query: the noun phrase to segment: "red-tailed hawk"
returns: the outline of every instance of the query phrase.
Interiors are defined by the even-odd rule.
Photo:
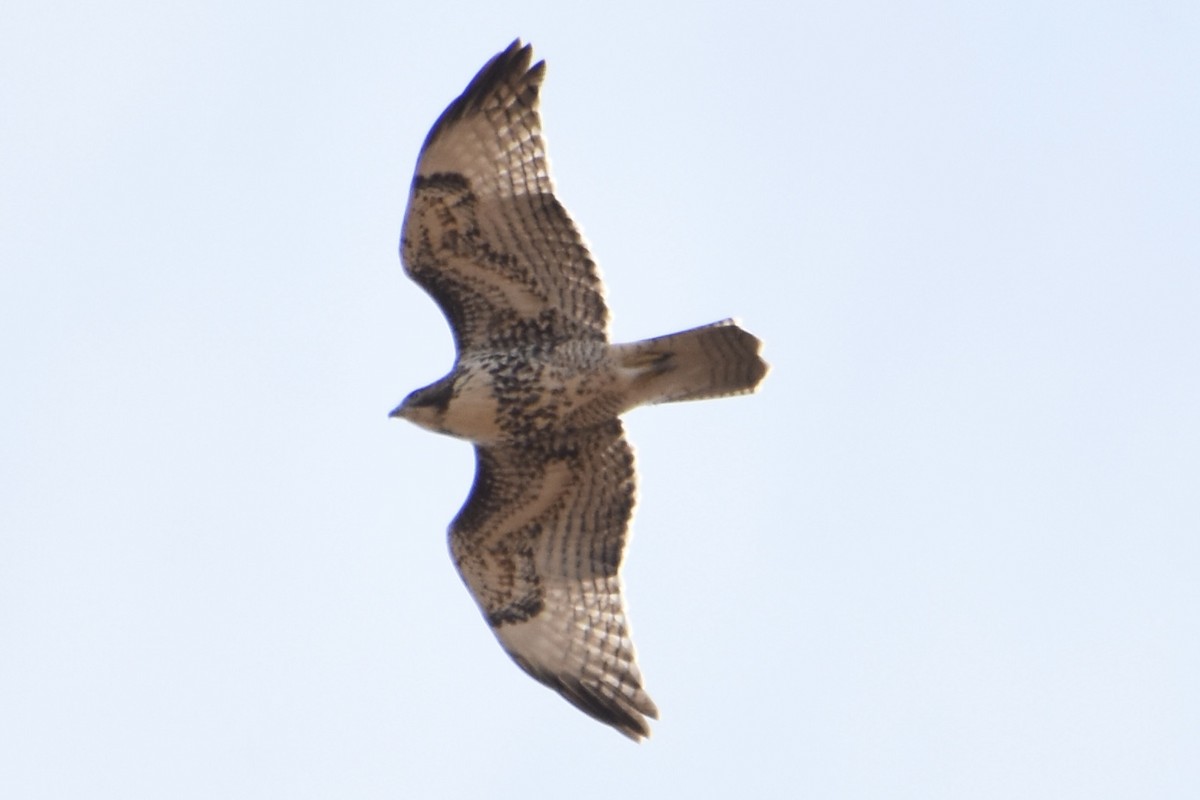
[[[538,94],[545,72],[544,61],[530,67],[531,49],[517,41],[490,60],[434,124],[419,155],[402,232],[401,255],[408,274],[435,299],[451,324],[458,354],[449,375],[410,394],[390,415],[476,443],[476,477],[470,495],[448,530],[453,560],[500,643],[521,667],[585,712],[636,740],[649,734],[647,719],[659,713],[642,685],[621,594],[619,570],[634,499],[634,462],[618,416],[638,405],[715,397],[753,391],[767,371],[756,338],[729,321],[629,344],[609,344],[603,286],[584,242],[553,190],[538,114]]]

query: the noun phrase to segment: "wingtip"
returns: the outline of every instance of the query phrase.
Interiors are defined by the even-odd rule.
[[[584,713],[609,726],[633,741],[639,742],[651,735],[648,719],[657,720],[659,712],[654,703],[639,685],[634,696],[623,696],[587,681],[564,680],[560,677],[540,677],[542,681],[555,690],[565,699]]]
[[[498,87],[505,83],[515,86],[522,83],[532,91],[532,102],[536,103],[537,88],[545,73],[545,60],[532,65],[532,44],[523,44],[519,37],[511,42],[508,47],[497,53],[480,68],[464,90],[442,113],[429,131],[422,148],[423,153],[436,140],[441,132],[454,121],[477,112]]]
[[[651,731],[648,719],[659,719],[659,710],[641,685],[640,678],[634,666],[632,683],[620,688],[592,677],[571,675],[542,668],[516,652],[501,637],[501,642],[514,662],[533,678],[553,690],[577,709],[634,741],[649,738]]]
[[[639,690],[641,698],[614,698],[585,683],[569,686],[562,683],[552,686],[566,699],[582,711],[637,743],[650,737],[651,731],[648,719],[658,719],[658,711],[652,701]]]
[[[492,61],[501,60],[515,60],[519,58],[531,62],[532,58],[533,48],[532,43],[523,43],[521,37],[516,37],[512,41],[506,48],[493,57]],[[544,68],[545,61],[541,60],[529,67],[529,70],[538,70]]]

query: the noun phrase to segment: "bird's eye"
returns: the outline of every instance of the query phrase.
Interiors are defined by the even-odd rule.
[[[412,405],[416,407],[427,407],[440,409],[444,411],[448,406],[453,393],[453,385],[449,382],[445,382],[422,390],[413,397]]]

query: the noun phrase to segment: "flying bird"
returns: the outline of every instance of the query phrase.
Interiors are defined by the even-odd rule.
[[[640,405],[725,396],[753,391],[767,372],[758,340],[730,320],[634,343],[610,344],[602,282],[582,237],[553,191],[538,108],[545,61],[531,66],[531,48],[518,40],[491,59],[435,122],[419,154],[399,246],[406,273],[434,299],[451,323],[457,358],[449,375],[408,395],[389,415],[475,443],[476,475],[467,500],[448,528],[452,559],[499,642],[518,665],[589,715],[635,740],[649,735],[648,719],[659,715],[642,684],[621,592],[620,567],[635,495],[634,459],[618,416]]]

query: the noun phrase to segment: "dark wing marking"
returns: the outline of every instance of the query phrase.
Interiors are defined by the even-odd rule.
[[[520,666],[585,712],[634,739],[650,735],[646,717],[657,718],[657,709],[644,691],[622,601],[619,569],[634,498],[634,461],[618,419],[595,428],[513,446],[477,447],[476,479],[470,497],[450,527],[450,544],[454,561],[501,644]]]
[[[607,341],[607,311],[597,270],[576,227],[553,193],[538,111],[538,94],[545,72],[544,61],[530,67],[531,49],[517,41],[489,61],[454,102],[446,109],[428,134],[417,164],[402,232],[401,254],[407,273],[433,297],[449,320],[459,352],[527,342],[549,343],[570,338]]]

